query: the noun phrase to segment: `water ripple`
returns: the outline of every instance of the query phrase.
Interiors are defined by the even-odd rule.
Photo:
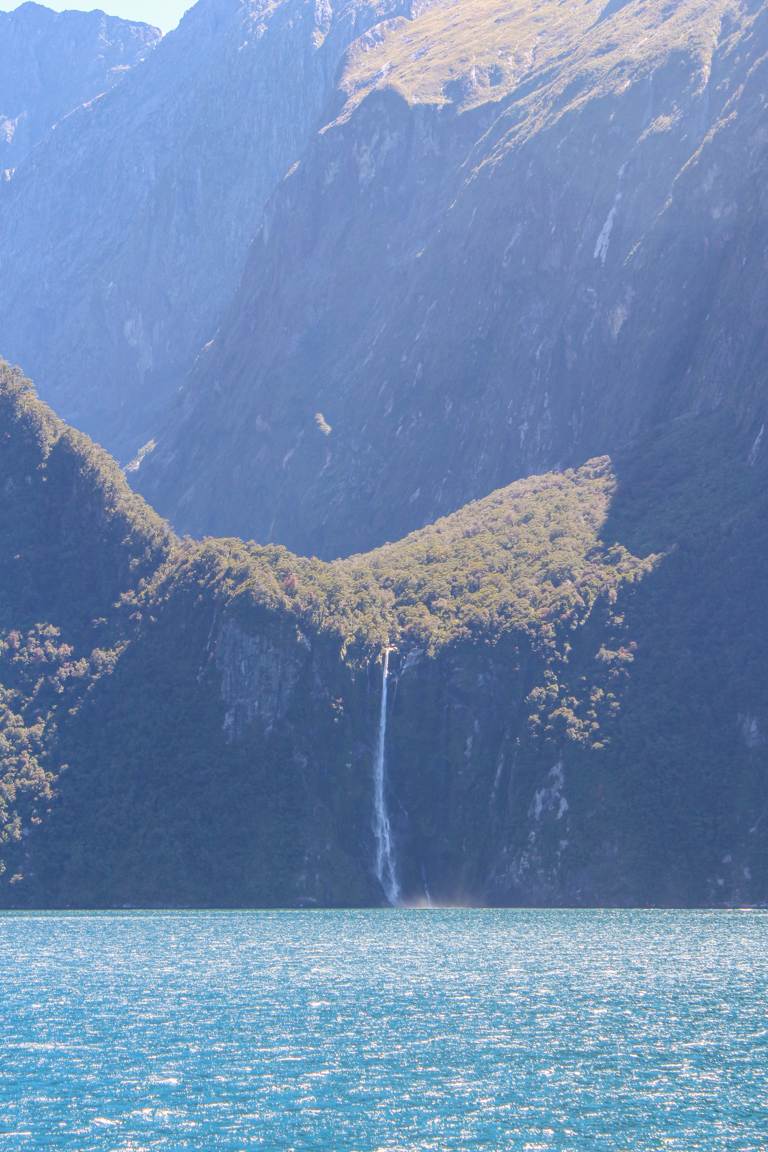
[[[552,1152],[766,1152],[768,1127],[768,917],[759,913],[422,911],[373,912],[0,914],[0,1150],[79,1152],[292,1152]]]

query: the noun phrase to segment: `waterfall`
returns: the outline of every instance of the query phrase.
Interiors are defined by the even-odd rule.
[[[382,687],[377,745],[374,769],[374,831],[376,842],[376,875],[390,904],[395,906],[400,900],[400,890],[397,878],[395,857],[390,824],[386,801],[386,743],[389,667],[389,648],[385,648],[383,656]]]

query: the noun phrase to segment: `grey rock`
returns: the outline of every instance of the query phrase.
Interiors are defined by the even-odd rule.
[[[89,12],[69,11],[58,13],[36,3],[26,2],[11,12],[0,12],[0,170],[8,172],[18,167],[29,153],[60,120],[79,106],[98,97],[121,79],[160,39],[161,31],[146,24],[119,19],[98,11]]]
[[[341,79],[347,106],[309,145],[301,163],[272,196],[235,302],[156,437],[157,445],[135,482],[184,531],[243,535],[331,558],[391,540],[520,476],[611,452],[650,428],[693,413],[728,407],[749,427],[756,452],[765,415],[766,311],[766,134],[764,108],[768,15],[764,4],[724,0],[645,4],[635,0],[616,10],[598,3],[570,6],[555,36],[542,18],[526,65],[494,87],[473,67],[451,73],[442,60],[458,34],[454,6],[437,4],[426,15],[390,26],[376,49],[393,63],[371,79],[350,63]],[[417,66],[452,78],[436,96],[415,76],[398,35],[417,44],[422,26],[430,30]],[[324,437],[315,424],[318,411],[333,433]]]
[[[41,392],[63,416],[128,460],[149,440],[154,418],[215,330],[223,308],[237,286],[249,244],[257,230],[264,202],[318,127],[344,49],[367,26],[396,9],[398,1],[345,0],[336,6],[299,0],[201,0],[157,49],[119,85],[66,118],[0,191],[0,349],[40,382]]]

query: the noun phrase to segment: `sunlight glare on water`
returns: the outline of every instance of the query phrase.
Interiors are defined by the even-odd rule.
[[[241,1152],[252,1149],[340,1152],[473,1152],[508,1149],[523,1152],[765,1152],[768,1138],[768,917],[759,913],[490,911],[0,914],[0,1150],[83,1152]]]

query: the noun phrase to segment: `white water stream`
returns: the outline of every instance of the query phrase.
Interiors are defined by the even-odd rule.
[[[381,703],[374,773],[374,831],[376,843],[376,874],[388,901],[393,906],[398,904],[400,899],[400,889],[397,877],[395,855],[386,800],[386,741],[388,702],[389,662],[389,648],[384,650],[383,663]]]

